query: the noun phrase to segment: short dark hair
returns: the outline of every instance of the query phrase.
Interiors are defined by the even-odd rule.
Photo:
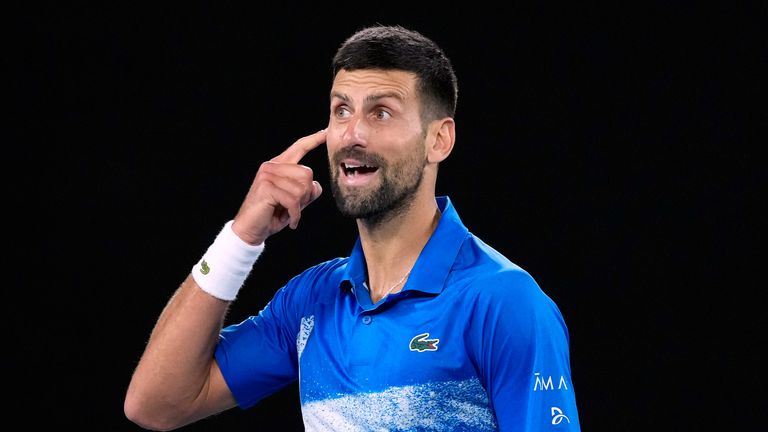
[[[361,29],[344,41],[337,51],[332,62],[332,71],[334,79],[340,70],[352,71],[362,69],[400,70],[414,73],[417,77],[416,88],[423,100],[422,111],[422,119],[429,120],[445,117],[455,117],[458,92],[457,79],[450,60],[436,43],[419,32],[399,26],[374,25]]]

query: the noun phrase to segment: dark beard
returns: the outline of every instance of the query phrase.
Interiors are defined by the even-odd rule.
[[[403,213],[410,207],[423,178],[423,169],[426,164],[424,152],[414,152],[413,156],[398,162],[390,166],[383,158],[376,154],[363,152],[357,148],[353,147],[339,151],[333,158],[331,189],[338,209],[345,216],[361,220],[370,228],[392,219]],[[364,163],[377,166],[380,172],[381,184],[376,190],[364,191],[343,191],[339,184],[338,179],[341,174],[340,161],[346,157],[352,157]]]

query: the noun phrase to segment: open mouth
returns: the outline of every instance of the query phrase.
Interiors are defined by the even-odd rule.
[[[343,172],[345,176],[349,177],[353,177],[369,175],[375,173],[378,169],[378,167],[364,164],[345,163],[341,163],[341,167]]]

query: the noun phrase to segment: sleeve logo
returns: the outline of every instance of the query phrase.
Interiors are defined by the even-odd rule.
[[[566,420],[568,424],[569,422],[570,424],[570,420],[565,414],[564,415],[562,410],[558,407],[553,406],[551,409],[552,421],[550,422],[554,425],[558,425],[559,424],[564,420]]]

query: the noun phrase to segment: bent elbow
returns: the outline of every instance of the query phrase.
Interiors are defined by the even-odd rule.
[[[173,410],[158,409],[157,405],[149,402],[133,395],[129,392],[124,401],[123,411],[127,419],[144,429],[155,431],[171,431],[183,425],[173,417],[168,414]]]

